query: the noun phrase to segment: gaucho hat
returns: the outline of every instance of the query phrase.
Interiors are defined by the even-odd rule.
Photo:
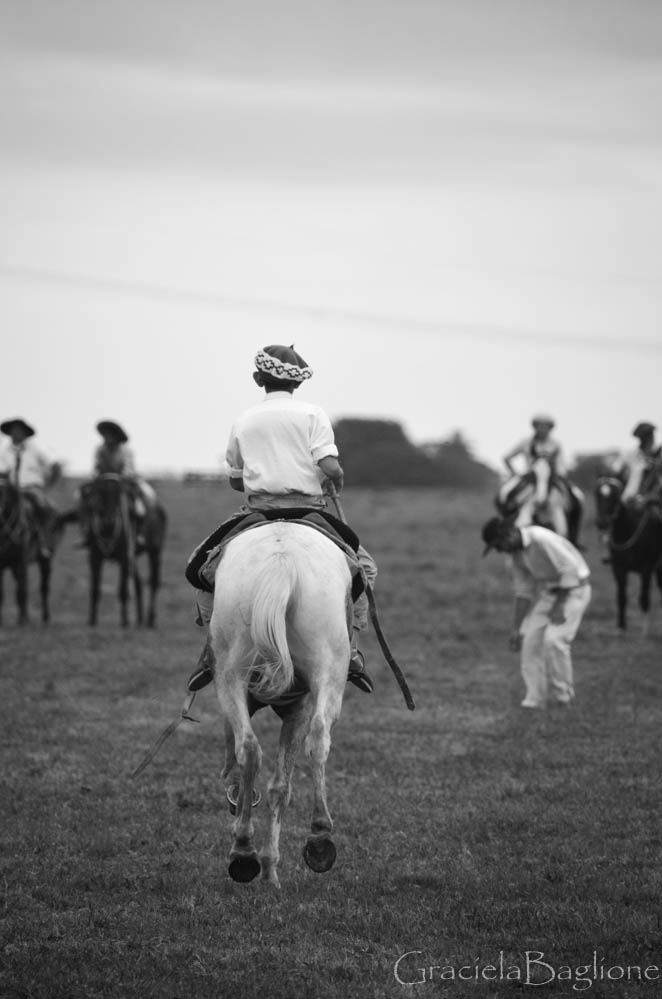
[[[534,415],[531,422],[534,427],[539,426],[548,426],[552,429],[555,425],[555,421],[554,418],[547,414],[539,413]]]
[[[102,435],[107,434],[114,436],[118,441],[120,443],[125,443],[130,439],[122,427],[116,422],[109,420],[104,420],[99,422],[96,426],[97,431]]]
[[[10,435],[13,428],[17,425],[23,428],[27,437],[33,436],[36,432],[33,427],[21,418],[17,417],[6,420],[0,424],[0,431],[6,435]]]
[[[643,421],[638,423],[632,432],[632,435],[639,438],[645,437],[653,433],[656,429],[655,425],[647,421]]]
[[[279,381],[300,383],[312,377],[313,372],[304,359],[295,351],[293,346],[275,345],[270,345],[257,352],[254,361],[257,370]]]

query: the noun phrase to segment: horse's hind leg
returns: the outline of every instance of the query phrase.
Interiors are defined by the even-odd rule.
[[[133,572],[133,580],[136,605],[136,622],[140,627],[143,623],[144,616],[143,593],[143,585],[141,576],[137,565],[135,565]]]
[[[156,601],[157,595],[161,582],[161,557],[160,552],[153,549],[148,549],[149,569],[149,603],[147,617],[147,626],[151,628],[156,627]]]
[[[340,712],[343,693],[328,692],[325,704],[320,698],[316,705],[305,745],[306,751],[311,760],[314,788],[314,802],[311,826],[311,833],[305,845],[303,853],[307,865],[317,873],[327,872],[333,865],[336,858],[336,851],[331,835],[333,824],[327,805],[325,768],[331,744],[331,729]]]
[[[254,844],[254,825],[252,817],[253,790],[261,762],[262,753],[251,724],[243,688],[237,678],[233,677],[234,682],[228,682],[222,674],[217,680],[217,696],[224,715],[234,734],[234,751],[240,779],[236,818],[233,825],[234,842],[230,853],[229,873],[233,880],[244,883],[253,880],[260,872],[260,862]]]
[[[627,626],[627,574],[624,572],[617,572],[615,576],[617,592],[617,603],[618,625],[619,629],[626,630]]]
[[[650,620],[650,593],[652,572],[641,572],[640,583],[639,604],[642,615],[642,634],[645,638],[649,634]]]
[[[261,853],[262,877],[276,887],[280,886],[277,870],[280,857],[279,846],[282,818],[291,798],[291,780],[295,761],[307,730],[312,707],[308,698],[297,702],[284,717],[281,730],[277,761],[273,777],[269,784],[267,795],[270,814],[269,838],[267,844]]]

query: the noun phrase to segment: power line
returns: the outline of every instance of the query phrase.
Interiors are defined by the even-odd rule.
[[[250,299],[213,292],[167,287],[141,282],[79,274],[70,274],[47,269],[17,267],[0,263],[0,276],[22,282],[81,288],[98,293],[216,307],[310,319],[314,321],[329,322],[343,321],[383,329],[406,330],[412,333],[470,337],[491,340],[512,341],[526,344],[576,348],[581,347],[645,353],[659,353],[662,349],[662,342],[613,337],[583,332],[567,332],[510,327],[393,315],[324,306],[308,305],[272,300]]]

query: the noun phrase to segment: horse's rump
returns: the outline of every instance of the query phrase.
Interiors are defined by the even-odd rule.
[[[214,610],[210,626],[215,645],[221,649],[221,662],[230,659],[238,665],[247,691],[264,704],[277,699],[296,684],[309,686],[317,665],[328,665],[342,647],[341,661],[346,675],[351,619],[351,576],[344,553],[323,535],[298,522],[277,521],[238,535],[228,543],[216,570]]]

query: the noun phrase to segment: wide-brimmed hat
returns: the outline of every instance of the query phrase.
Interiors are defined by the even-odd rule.
[[[9,436],[16,425],[22,427],[27,437],[33,436],[36,432],[35,429],[19,416],[5,421],[0,424],[0,431]]]
[[[632,432],[633,436],[640,438],[648,436],[654,433],[656,429],[655,425],[647,421],[642,421],[636,425]]]
[[[555,421],[553,417],[543,413],[540,413],[533,416],[531,420],[531,423],[534,428],[537,426],[548,426],[552,429],[555,425]]]
[[[481,533],[482,540],[485,542],[485,547],[483,552],[483,556],[487,555],[502,535],[505,529],[510,526],[510,522],[498,516],[494,516],[484,524]]]
[[[125,443],[130,439],[122,427],[116,422],[109,420],[104,420],[99,422],[96,426],[97,431],[102,435],[108,434],[113,436],[121,443]]]
[[[262,348],[256,355],[254,361],[256,368],[261,372],[279,381],[301,383],[313,376],[313,372],[306,362],[294,349],[293,345],[288,346],[280,345],[272,345]]]

